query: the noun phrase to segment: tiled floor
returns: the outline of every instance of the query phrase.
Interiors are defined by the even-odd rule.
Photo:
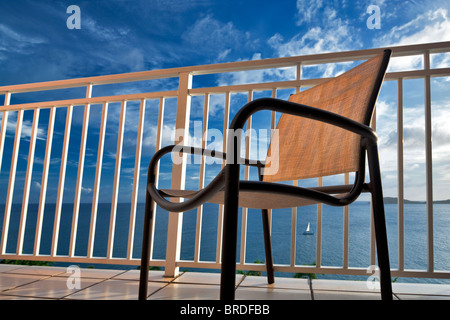
[[[63,267],[44,267],[32,266],[0,265],[0,300],[35,299],[97,300],[137,300],[139,271],[133,270],[80,269],[78,274]],[[364,281],[321,280],[314,280],[310,283],[307,279],[277,278],[274,285],[268,285],[263,277],[237,275],[236,283],[237,287],[236,294],[236,300],[282,300],[361,299],[365,300],[380,299],[380,294],[376,291],[369,289]],[[175,278],[163,278],[163,271],[150,271],[149,280],[149,300],[214,300],[219,298],[219,289],[220,275],[216,273],[206,273],[186,272]],[[393,283],[394,299],[398,300],[427,299],[450,299],[450,285],[428,284]]]

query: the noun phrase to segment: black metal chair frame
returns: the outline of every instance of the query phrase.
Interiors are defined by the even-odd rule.
[[[308,106],[274,98],[263,98],[249,102],[236,114],[229,128],[235,132],[243,129],[247,120],[252,114],[264,110],[269,110],[320,121],[348,130],[361,136],[361,149],[358,169],[353,185],[309,188],[270,182],[240,180],[240,165],[249,165],[258,167],[260,179],[264,162],[240,158],[241,138],[239,134],[228,135],[227,153],[192,147],[171,145],[158,150],[151,160],[148,169],[140,279],[139,299],[147,299],[148,273],[152,235],[153,201],[162,208],[171,212],[184,212],[197,207],[206,202],[219,191],[224,191],[224,209],[220,300],[233,300],[235,296],[236,262],[239,196],[239,191],[251,191],[290,195],[314,200],[321,203],[333,206],[346,206],[356,200],[361,193],[367,191],[371,193],[378,262],[380,273],[381,297],[387,300],[392,299],[392,290],[382,187],[378,153],[377,136],[374,130],[369,127],[370,117],[366,118],[363,124],[330,112]],[[162,156],[172,152],[180,152],[192,154],[202,154],[226,160],[226,165],[218,175],[203,189],[191,198],[177,203],[166,200],[164,192],[157,189],[155,183],[157,165]],[[267,210],[262,209],[266,255],[268,283],[273,283],[273,268]],[[365,184],[365,168],[366,152],[368,162],[370,182]],[[377,79],[380,88],[384,77],[384,70],[379,75]],[[372,94],[370,103],[375,104],[379,91]],[[389,60],[390,52],[388,49],[384,62],[386,68]],[[345,196],[333,196],[338,191],[348,191]]]

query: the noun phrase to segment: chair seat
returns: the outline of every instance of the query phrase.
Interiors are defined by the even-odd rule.
[[[316,204],[319,202],[317,201],[300,196],[276,193],[270,193],[261,191],[245,190],[240,190],[239,197],[239,207],[258,209],[277,209],[298,207]],[[159,191],[163,197],[178,198],[184,198],[189,199],[196,195],[199,191],[191,190],[183,190],[163,189]],[[345,194],[351,189],[351,185],[347,185],[343,186],[321,187],[311,188],[313,190],[335,195],[337,197]],[[224,191],[220,191],[207,201],[211,203],[224,204]]]

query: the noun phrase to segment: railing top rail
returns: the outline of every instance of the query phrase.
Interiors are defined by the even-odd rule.
[[[189,73],[193,75],[212,74],[270,68],[280,68],[294,66],[298,64],[307,65],[311,65],[323,63],[333,63],[367,59],[385,48],[378,48],[374,49],[369,49],[298,56],[236,62],[194,66],[155,70],[99,76],[33,83],[4,86],[0,86],[0,94],[11,93],[31,92],[49,90],[79,87],[90,85],[100,85],[127,82],[172,78],[178,77],[180,73]],[[435,53],[450,52],[450,41],[447,42],[441,42],[422,44],[390,47],[393,51],[393,57],[402,56],[418,55],[426,52]]]
[[[177,97],[177,91],[160,91],[158,92],[138,93],[134,94],[118,95],[110,96],[106,96],[87,98],[83,98],[63,100],[54,101],[34,102],[30,103],[18,104],[6,105],[0,106],[0,111],[11,111],[49,108],[56,107],[77,106],[89,104],[115,103],[125,101],[137,101],[143,99],[155,99],[163,97]]]

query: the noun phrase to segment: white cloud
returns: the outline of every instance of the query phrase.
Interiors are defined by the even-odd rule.
[[[89,194],[90,193],[92,193],[92,188],[89,188],[81,187],[81,192]]]
[[[94,36],[97,40],[104,41],[114,41],[124,37],[129,33],[129,29],[124,27],[116,28],[100,25],[98,22],[87,15],[83,14],[81,21],[82,21],[81,26],[82,29],[87,29],[90,35]]]
[[[209,110],[210,117],[214,117],[218,116],[222,118],[223,111],[221,110],[224,110],[225,97],[222,95],[211,95],[210,97]]]
[[[424,200],[424,191],[426,170],[425,165],[426,161],[425,150],[426,137],[425,132],[425,115],[423,105],[406,106],[404,110],[403,141],[404,186],[407,199],[412,200]],[[432,108],[432,154],[434,197],[439,200],[448,199],[449,181],[448,168],[449,170],[448,157],[450,150],[450,127],[445,123],[450,117],[450,112],[446,103],[433,103]],[[379,138],[380,158],[384,181],[384,186],[389,196],[396,196],[397,189],[397,123],[395,102],[389,103],[382,101],[377,106],[377,131]]]
[[[140,50],[136,48],[134,48],[129,50],[129,51],[125,53],[123,59],[124,59],[124,63],[129,67],[129,70],[144,70],[145,68],[145,60],[144,53]]]
[[[386,101],[382,100],[378,100],[376,104],[376,111],[377,117],[380,117],[390,113],[391,109],[393,108],[392,104]]]
[[[161,146],[169,145],[174,144],[175,139],[177,132],[173,126],[163,125],[161,140]],[[157,128],[156,126],[153,126],[148,129],[144,135],[143,140],[143,146],[146,147],[152,146],[152,147],[156,146]],[[184,143],[186,145],[197,147],[201,147],[201,128],[199,137],[197,133],[195,136],[189,135]],[[181,135],[181,130],[180,133]]]
[[[296,75],[296,70],[293,68],[277,68],[275,69],[262,69],[246,71],[228,73],[220,74],[217,83],[219,86],[234,85],[242,84],[259,83],[277,81],[281,81],[294,80]],[[262,59],[262,53],[254,53],[251,60],[258,60]]]
[[[32,129],[32,121],[23,121],[22,128],[22,133],[21,137],[25,137],[27,138],[31,137]],[[36,140],[46,140],[47,132],[43,129],[38,127],[37,130]]]
[[[209,14],[204,17],[199,19],[182,34],[182,38],[184,43],[184,51],[189,50],[194,51],[196,55],[205,55],[209,57],[215,57],[215,61],[223,61],[236,47],[241,53],[243,49],[249,49],[253,47],[255,43],[251,40],[250,34],[251,33],[239,30],[231,21],[225,23],[218,20]]]
[[[223,61],[229,54],[231,51],[231,49],[229,48],[227,49],[226,49],[219,53],[218,58],[219,61]]]
[[[433,117],[432,121],[433,125],[433,143],[437,146],[446,146],[449,154],[450,154],[450,128],[448,124],[448,119],[450,119],[450,111],[447,104],[440,106],[433,106]]]
[[[16,31],[4,24],[0,24],[0,61],[8,60],[11,54],[17,54],[32,53],[33,48],[37,45],[48,43],[46,39],[40,36],[29,35],[22,32]]]
[[[15,136],[17,124],[17,113],[13,112],[8,118],[6,132],[7,136]],[[31,137],[32,127],[32,121],[28,120],[23,120],[22,125],[21,138],[29,139]],[[43,128],[39,128],[39,126],[38,125],[36,139],[39,140],[46,140],[47,132]]]
[[[424,200],[426,172],[425,165],[425,115],[423,95],[419,94],[417,103],[404,102],[403,140],[404,176],[405,198],[412,200]],[[448,156],[450,152],[450,130],[445,121],[450,118],[450,114],[445,92],[449,92],[446,78],[433,81],[432,122],[432,154],[434,194],[436,199],[448,199],[448,182],[447,168],[448,170]],[[450,33],[450,22],[447,9],[441,8],[421,12],[409,21],[394,27],[373,41],[374,47],[384,47],[448,41]],[[395,96],[391,96],[387,101],[378,101],[377,114],[378,118],[377,129],[380,139],[380,156],[383,174],[387,177],[392,176],[396,178],[384,180],[385,189],[389,190],[391,196],[396,196],[397,188],[397,133],[396,102]],[[391,58],[388,72],[419,69],[423,69],[423,60],[422,56]],[[432,55],[432,67],[448,66],[448,55]],[[412,87],[405,95],[412,92],[416,93]]]
[[[376,47],[398,46],[425,43],[448,41],[450,33],[450,20],[446,9],[440,8],[433,11],[429,11],[419,15],[414,19],[399,26],[393,27],[390,31],[379,38],[374,39],[374,43]],[[389,67],[388,72],[403,70],[411,70],[423,68],[422,56],[410,56],[412,57],[392,58]],[[442,57],[445,59],[436,61],[437,64],[446,64],[449,57]]]
[[[4,36],[2,37],[3,41],[6,41],[6,39],[13,40],[16,47],[17,46],[23,47],[29,45],[47,43],[46,39],[45,39],[40,36],[36,36],[26,35],[22,33],[20,33],[14,30],[3,24],[0,24],[0,34]]]
[[[331,52],[337,52],[358,49],[362,46],[357,30],[348,20],[343,20],[332,7],[324,7],[324,15],[327,21],[310,28],[305,32],[300,32],[289,39],[285,40],[281,34],[277,33],[272,36],[267,43],[276,51],[276,56],[283,57]],[[330,63],[307,68],[315,68],[320,74],[317,76],[324,77],[334,77],[349,69],[346,63],[338,64]]]
[[[429,11],[419,15],[411,21],[402,25],[393,27],[388,33],[375,42],[381,46],[392,45],[406,45],[424,43],[447,41],[449,40],[450,28],[450,22],[447,10],[443,8],[439,8],[434,11]]]
[[[37,181],[33,181],[32,183],[32,187],[33,187],[40,190],[41,188],[41,183]]]
[[[304,23],[310,22],[317,16],[318,12],[322,7],[323,5],[322,0],[297,0],[296,6],[298,11],[297,16],[297,25],[301,25]]]
[[[304,0],[297,1],[297,7],[299,11],[299,17],[298,25],[305,21],[312,21],[311,25],[305,33],[303,30],[287,40],[279,33],[274,34],[267,42],[275,51],[277,55],[281,57],[312,54],[330,52],[336,52],[354,49],[358,49],[362,44],[359,38],[359,34],[353,23],[339,14],[337,10],[328,3],[324,5],[320,2]],[[319,9],[324,12],[318,12]]]

